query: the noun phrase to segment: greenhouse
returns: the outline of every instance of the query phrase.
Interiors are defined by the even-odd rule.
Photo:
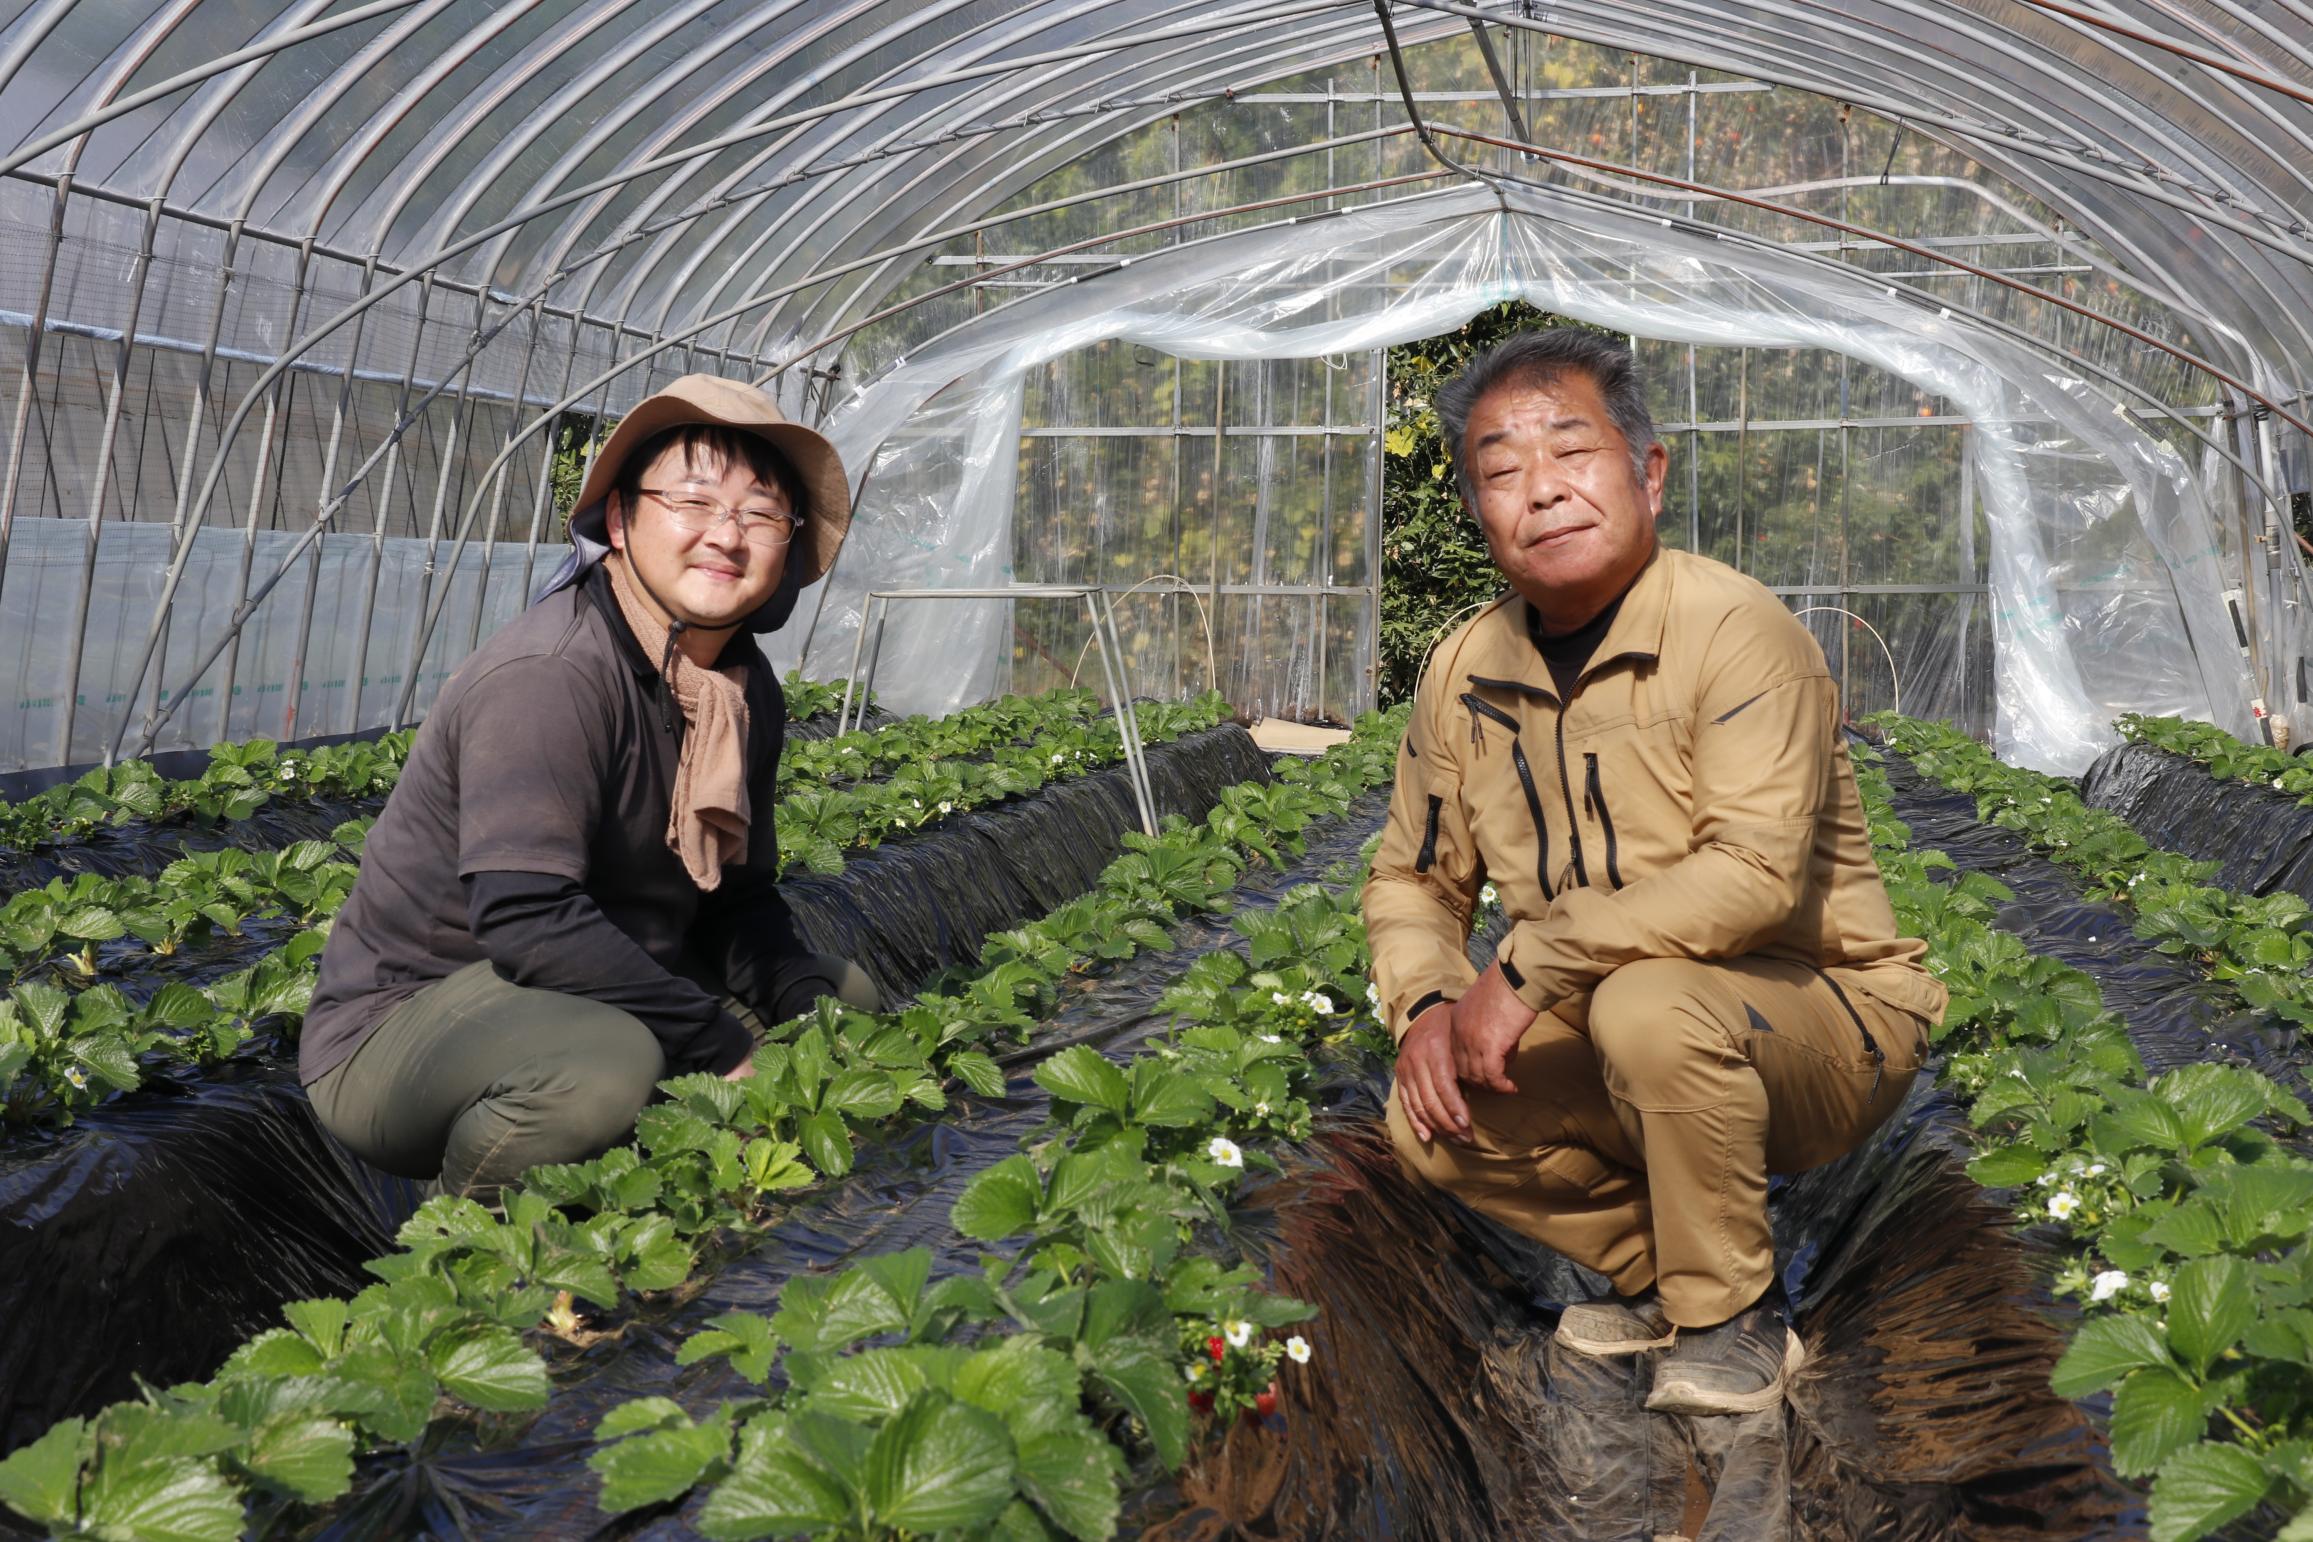
[[[0,943],[0,1535],[113,1537],[1578,1538],[2313,1537],[2313,291],[2313,5],[2306,0],[1608,0],[918,0],[12,0],[0,17]]]

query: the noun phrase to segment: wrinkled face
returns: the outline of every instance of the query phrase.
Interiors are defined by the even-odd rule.
[[[1658,442],[1646,452],[1643,477],[1634,469],[1627,440],[1611,421],[1598,385],[1581,370],[1568,370],[1543,383],[1507,384],[1486,393],[1471,413],[1465,435],[1465,455],[1477,493],[1475,508],[1493,559],[1514,588],[1532,603],[1552,631],[1569,630],[1587,621],[1625,589],[1654,551],[1668,455]]]
[[[713,631],[737,625],[769,599],[783,574],[790,547],[748,538],[733,519],[724,519],[711,530],[696,533],[678,525],[661,499],[644,493],[630,509],[619,494],[610,495],[607,522],[612,547],[627,553],[651,595],[689,626]],[[639,486],[673,496],[714,500],[727,508],[785,512],[791,508],[784,492],[760,480],[741,459],[722,466],[704,452],[688,462],[680,445],[664,450],[643,470]]]

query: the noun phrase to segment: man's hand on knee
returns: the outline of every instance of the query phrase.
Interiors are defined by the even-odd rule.
[[[1399,1102],[1418,1138],[1426,1143],[1442,1136],[1461,1144],[1470,1144],[1468,1109],[1456,1082],[1454,1062],[1454,1010],[1451,1003],[1438,1003],[1415,1020],[1401,1042],[1395,1071]]]
[[[1453,1070],[1460,1081],[1502,1093],[1514,1093],[1518,1090],[1507,1074],[1509,1059],[1536,1019],[1537,1013],[1516,995],[1497,965],[1489,967],[1452,1008]]]

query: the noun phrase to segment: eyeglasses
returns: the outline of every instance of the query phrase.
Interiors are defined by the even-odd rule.
[[[744,538],[761,545],[780,546],[788,544],[805,523],[804,518],[789,511],[755,508],[733,508],[711,498],[642,487],[638,491],[664,504],[676,526],[690,532],[704,534],[719,528],[726,520],[734,522]]]

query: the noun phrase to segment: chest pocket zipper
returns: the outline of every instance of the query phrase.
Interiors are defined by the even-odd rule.
[[[1554,889],[1549,876],[1549,846],[1544,813],[1537,785],[1519,737],[1520,725],[1515,718],[1472,693],[1463,693],[1460,699],[1472,714],[1473,736],[1480,734],[1480,718],[1490,720],[1510,730],[1512,759],[1534,827],[1537,849],[1537,875],[1543,898],[1547,901],[1554,897]]]
[[[1593,811],[1601,826],[1604,842],[1607,874],[1612,888],[1619,889],[1624,885],[1619,872],[1616,836],[1603,790],[1598,753],[1585,751],[1586,771],[1586,806]]]

